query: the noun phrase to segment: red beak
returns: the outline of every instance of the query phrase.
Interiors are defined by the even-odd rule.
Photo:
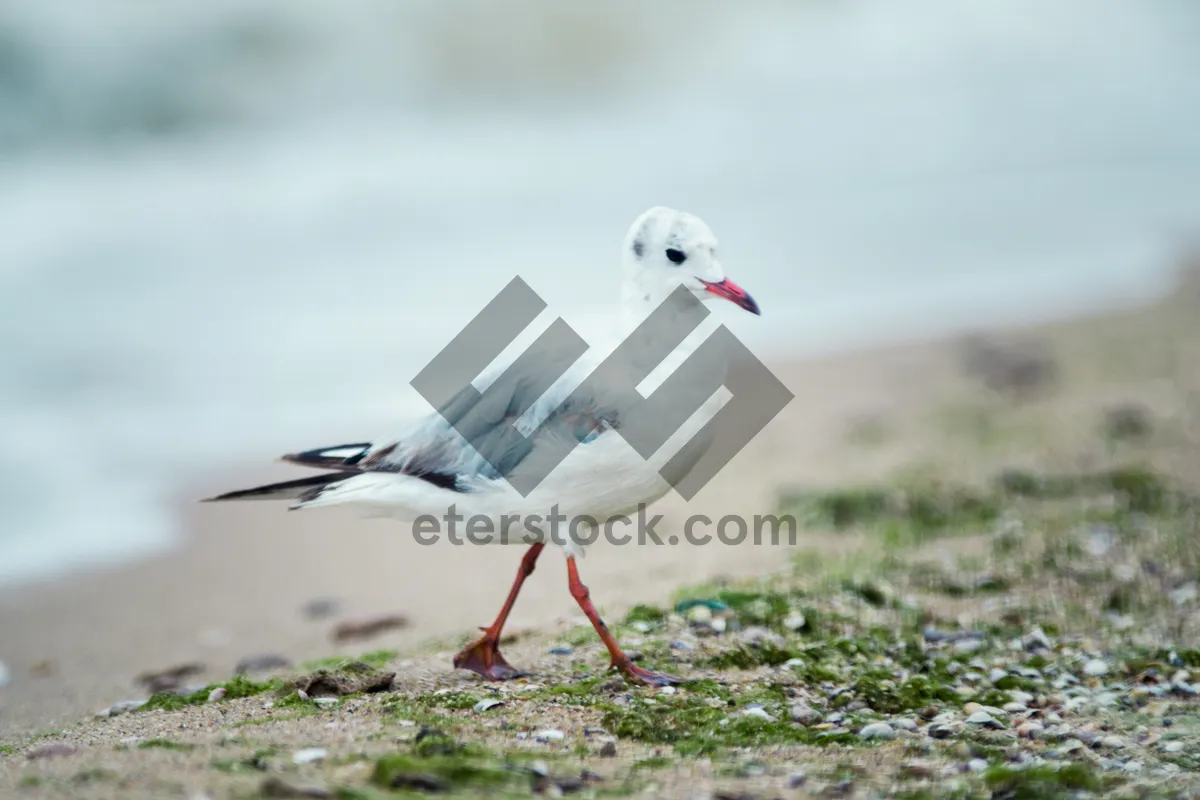
[[[761,311],[753,298],[735,283],[727,279],[719,282],[711,283],[701,279],[701,283],[706,287],[707,291],[732,302],[741,308],[759,316]]]

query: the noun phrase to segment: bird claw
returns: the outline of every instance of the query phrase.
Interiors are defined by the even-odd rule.
[[[631,662],[623,665],[617,664],[612,665],[617,669],[630,681],[636,684],[659,687],[673,685],[680,685],[688,682],[684,679],[667,673],[656,672],[635,666]]]
[[[509,665],[499,651],[497,640],[488,636],[484,636],[455,655],[453,663],[456,668],[470,670],[490,680],[501,681],[517,678],[528,674]]]

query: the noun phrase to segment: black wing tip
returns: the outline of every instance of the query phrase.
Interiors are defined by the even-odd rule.
[[[266,499],[276,498],[280,499],[302,497],[306,494],[323,489],[329,484],[338,482],[359,474],[353,470],[343,470],[308,477],[300,479],[274,483],[246,489],[233,491],[200,500],[199,502],[216,502],[237,500]]]
[[[291,454],[287,454],[279,457],[280,461],[303,466],[311,466],[328,468],[333,467],[352,467],[358,464],[366,455],[371,450],[372,444],[368,442],[358,442],[318,448]]]

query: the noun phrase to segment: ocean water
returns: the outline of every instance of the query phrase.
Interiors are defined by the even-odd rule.
[[[493,294],[518,273],[589,340],[606,335],[616,297],[618,251],[627,224],[647,205],[669,204],[699,213],[721,236],[725,269],[764,306],[762,319],[729,313],[722,320],[762,355],[803,352],[1070,311],[1151,296],[1165,289],[1174,249],[1200,226],[1200,8],[1187,0],[1156,2],[886,2],[655,5],[551,12],[548,4],[410,3],[221,2],[167,11],[128,0],[101,0],[70,12],[33,0],[11,0],[0,18],[0,585],[138,557],[171,545],[180,534],[173,504],[181,487],[289,450],[387,434],[423,406],[407,382]]]

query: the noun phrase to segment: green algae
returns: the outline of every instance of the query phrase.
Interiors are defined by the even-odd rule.
[[[170,711],[209,702],[208,698],[214,689],[225,688],[224,701],[254,696],[268,692],[277,691],[283,686],[282,682],[277,680],[257,682],[240,675],[222,683],[214,683],[189,694],[181,694],[174,692],[156,692],[137,711],[159,710]]]
[[[1105,782],[1089,766],[1074,762],[1057,769],[1046,767],[1019,769],[1003,766],[992,767],[984,775],[984,781],[995,797],[1001,796],[1013,800],[1041,800],[1045,798],[1068,797],[1079,791],[1095,792],[1105,788]]]
[[[608,704],[603,717],[603,727],[618,738],[660,745],[671,745],[680,756],[713,755],[732,748],[747,747],[756,748],[793,744],[801,744],[825,746],[860,743],[860,738],[853,734],[818,731],[796,725],[787,720],[781,721],[742,714],[731,710],[728,704],[699,697],[676,696],[658,697],[653,705],[635,701],[622,705]]]
[[[161,738],[152,738],[144,741],[138,744],[138,749],[162,749],[180,751],[189,751],[194,749],[194,745],[183,743]]]

